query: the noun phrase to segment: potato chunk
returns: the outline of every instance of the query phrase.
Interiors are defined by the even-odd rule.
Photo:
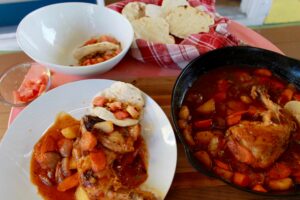
[[[269,181],[269,187],[273,190],[282,190],[280,191],[286,190],[292,187],[293,183],[292,179],[290,178],[282,178],[284,179],[273,180]]]
[[[61,132],[64,137],[68,139],[72,139],[76,138],[79,132],[79,130],[80,126],[78,125],[73,126],[67,127],[61,130]]]
[[[188,120],[190,116],[190,112],[188,107],[186,106],[182,106],[179,112],[179,118],[183,120]]]
[[[78,200],[89,200],[89,198],[86,192],[83,188],[79,186],[80,187],[77,187],[75,194],[75,199]]]
[[[104,122],[99,122],[94,125],[94,128],[98,129],[106,133],[110,133],[114,131],[114,127],[112,122],[110,121],[102,121]]]
[[[197,112],[201,113],[202,114],[209,114],[215,111],[215,103],[214,99],[211,99],[205,102],[205,103],[201,105],[197,108]]]

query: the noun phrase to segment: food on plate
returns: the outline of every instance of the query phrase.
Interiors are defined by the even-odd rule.
[[[142,129],[140,123],[121,127],[115,124],[110,121],[106,121],[92,114],[84,115],[79,121],[67,113],[61,112],[57,117],[54,123],[37,143],[34,148],[31,164],[31,178],[34,184],[37,185],[39,193],[46,199],[51,199],[60,200],[64,199],[87,200],[104,200],[117,199],[132,200],[136,199],[147,200],[153,200],[157,199],[152,192],[142,190],[140,186],[147,180],[148,176],[147,170],[148,154],[147,148],[145,142],[141,133]],[[140,103],[144,100],[138,99],[129,99],[127,100]],[[110,93],[110,91],[104,89],[103,93]]]
[[[146,4],[141,2],[130,2],[124,7],[122,11],[122,15],[123,15],[130,21],[131,21],[144,17],[145,15]]]
[[[46,91],[49,80],[49,76],[47,74],[43,74],[41,75],[29,78],[25,78],[23,82],[19,88],[17,90],[13,91],[13,94],[15,103],[26,103],[32,101]]]
[[[80,47],[76,48],[73,53],[74,58],[77,60],[80,66],[85,66],[103,62],[112,58],[117,55],[121,52],[121,46],[120,42],[113,37],[107,35],[103,35],[99,37],[94,37],[87,41]]]
[[[254,190],[258,192],[279,191],[293,190],[295,185],[300,183],[300,149],[299,108],[299,92],[295,86],[284,81],[265,68],[227,66],[227,67],[214,69],[199,77],[188,91],[178,114],[178,125],[186,142],[201,165],[221,178],[239,186]]]
[[[209,14],[205,11],[202,11],[189,5],[188,0],[163,0],[161,6],[153,4],[147,4],[139,2],[130,2],[123,8],[122,13],[131,23],[134,29],[136,39],[143,39],[150,42],[157,43],[170,44],[174,44],[175,40],[174,36],[181,39],[187,38],[189,35],[204,32],[209,32],[209,27],[214,24],[214,18]]]
[[[173,36],[169,35],[169,25],[164,18],[156,18],[144,17],[137,20],[132,21],[132,25],[135,33],[135,38],[138,39],[143,39],[147,41],[156,43],[173,44],[175,43],[175,40]]]
[[[167,14],[166,19],[166,20],[170,26],[170,33],[180,38],[185,38],[192,34],[194,34],[202,32],[209,32],[209,26],[213,25],[214,21],[212,17],[208,14],[193,7],[189,6],[180,6],[182,7],[177,7],[173,9]]]
[[[142,92],[134,86],[128,83],[116,82],[106,89],[100,92],[93,98],[92,102],[92,106],[91,113],[106,121],[110,121],[115,124],[122,127],[134,125],[138,124],[142,116],[143,108],[145,104]]]

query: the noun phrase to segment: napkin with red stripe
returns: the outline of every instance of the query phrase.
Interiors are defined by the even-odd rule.
[[[136,59],[143,62],[148,62],[157,64],[162,67],[167,68],[182,69],[192,60],[200,55],[201,55],[212,50],[228,46],[236,46],[241,43],[235,36],[228,32],[227,28],[229,21],[227,18],[219,16],[215,11],[215,0],[188,0],[189,4],[194,7],[196,7],[209,13],[215,17],[215,24],[210,27],[210,31],[206,33],[193,34],[181,41],[177,44],[165,44],[149,42],[142,39],[136,39],[133,43],[131,49],[131,55]],[[163,0],[126,0],[121,2],[120,2],[109,5],[108,7],[116,11],[121,13],[123,8],[130,2],[143,2],[147,4],[161,5]]]

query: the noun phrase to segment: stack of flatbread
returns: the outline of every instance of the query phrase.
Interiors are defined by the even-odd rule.
[[[129,3],[123,8],[122,13],[131,23],[135,32],[135,39],[143,39],[150,42],[158,43],[171,44],[175,44],[175,37],[183,39],[187,38],[189,35],[198,33],[209,32],[209,27],[214,24],[214,19],[211,15],[206,12],[194,7],[190,6],[186,0],[163,0],[162,5],[160,6],[152,4],[146,4],[142,2],[133,2]]]

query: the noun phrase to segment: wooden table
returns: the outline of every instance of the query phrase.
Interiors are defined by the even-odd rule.
[[[185,156],[182,145],[178,141],[178,159],[176,173],[170,190],[167,196],[166,200],[174,200],[201,199],[210,200],[223,199],[221,200],[234,199],[246,200],[255,199],[278,199],[280,198],[275,198],[256,195],[241,191],[231,187],[218,180],[211,178],[209,178],[195,171],[188,162]],[[170,101],[172,88],[176,77],[156,77],[154,78],[124,79],[120,78],[119,79],[124,81],[133,82],[141,89],[151,96],[154,100],[158,102],[168,116],[170,118]],[[294,43],[288,41],[298,40],[298,44],[300,44],[300,38],[295,37],[293,38],[282,33],[289,32],[289,35],[299,33],[300,27],[287,27],[283,28],[259,30],[259,32],[276,44],[280,49],[283,45],[283,50],[294,57],[300,58],[299,50],[300,45],[295,47]],[[27,56],[22,53],[15,53],[17,54],[1,55],[0,58],[0,72],[5,70],[6,66],[12,66],[12,65],[30,60]],[[11,107],[0,104],[0,140],[7,129],[7,123]],[[287,199],[300,199],[300,197],[290,197]],[[277,36],[273,34],[279,34]]]

